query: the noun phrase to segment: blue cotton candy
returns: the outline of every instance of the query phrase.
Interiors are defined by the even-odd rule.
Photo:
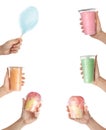
[[[27,8],[20,14],[20,26],[22,31],[22,35],[26,33],[28,31],[34,28],[38,21],[38,12],[36,8],[32,6],[31,6]]]

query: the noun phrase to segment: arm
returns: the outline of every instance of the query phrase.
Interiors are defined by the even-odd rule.
[[[91,117],[89,121],[86,125],[91,129],[89,130],[106,130],[106,129],[99,124],[92,118]]]
[[[3,86],[1,87],[0,88],[0,97],[2,97],[8,94],[9,92],[5,90]]]
[[[25,125],[22,119],[21,118],[19,119],[11,125],[8,127],[1,130],[21,130]]]
[[[106,44],[106,33],[102,31],[97,34],[93,36],[92,37],[98,40],[99,40],[105,44]]]
[[[69,118],[70,119],[75,121],[81,124],[86,124],[84,125],[89,126],[87,127],[91,130],[106,130],[106,129],[96,122],[91,116],[87,108],[87,106],[84,107],[84,113],[82,118],[78,119],[79,118],[75,119],[71,118],[71,115],[69,107],[67,105],[67,110]]]
[[[105,79],[100,76],[95,82],[94,84],[100,88],[104,91],[106,92],[106,79]]]
[[[41,106],[41,105],[37,108],[36,108],[35,112],[26,111],[24,108],[25,104],[25,100],[23,98],[23,105],[21,117],[15,122],[6,128],[2,129],[3,130],[20,130],[25,126],[32,123],[37,120],[37,119],[39,115],[39,110]]]
[[[7,55],[13,53],[17,53],[20,48],[22,40],[21,38],[15,38],[17,39],[13,39],[6,42],[4,44],[0,45],[0,55]]]

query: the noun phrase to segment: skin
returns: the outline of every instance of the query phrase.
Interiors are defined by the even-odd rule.
[[[13,39],[8,41],[1,45],[0,46],[0,55],[8,55],[13,53],[17,53],[19,50],[22,43],[22,38],[15,38],[17,39]]]
[[[83,117],[79,119],[75,119],[71,118],[71,114],[70,111],[69,106],[67,106],[67,110],[69,119],[73,120],[81,124],[85,124],[90,130],[106,130],[106,128],[105,128],[102,126],[97,122],[95,121],[97,120],[93,119],[88,110],[87,106],[84,106],[84,110]],[[98,66],[97,55],[95,58],[95,65],[94,76],[94,80],[93,84],[96,86],[100,87],[102,90],[106,92],[106,80],[100,76],[99,68]],[[100,20],[98,14],[98,12],[96,12],[96,21],[95,19],[96,25],[96,34],[92,35],[91,36],[91,37],[96,39],[99,40],[105,44],[106,44],[106,33],[104,32],[103,31],[101,27]],[[80,24],[81,24],[82,33],[83,32],[84,34],[83,24],[82,20]],[[82,77],[83,79],[83,75],[82,66],[80,68]]]
[[[35,108],[37,109],[33,112],[27,111],[23,108],[25,108],[25,104],[26,100],[24,99],[23,98],[23,103],[22,112],[20,118],[12,124],[6,128],[2,129],[3,130],[20,130],[25,126],[32,123],[37,120],[38,116],[39,116],[39,112],[41,105],[38,106],[38,108]]]
[[[5,76],[3,85],[0,87],[0,97],[2,97],[6,95],[8,95],[6,94],[13,92],[8,88],[10,88],[9,79],[9,72],[8,67],[5,75]],[[24,79],[25,81],[24,73],[22,73],[22,77],[21,86],[24,86]]]
[[[96,39],[100,41],[105,44],[106,44],[106,34],[102,29],[99,17],[98,12],[96,12],[96,17],[95,21],[96,25],[96,34],[92,35],[91,36],[91,37]],[[82,19],[80,19],[81,22],[80,23],[83,34],[84,32],[84,31]]]
[[[77,122],[81,124],[86,124],[84,125],[89,126],[87,127],[91,130],[106,130],[106,128],[103,127],[94,120],[91,116],[88,110],[87,106],[84,106],[84,110],[83,117],[79,119],[75,119],[71,118],[71,114],[70,111],[69,106],[67,106],[67,110],[69,119],[70,119]]]
[[[98,87],[102,89],[102,90],[106,92],[106,79],[104,79],[104,78],[100,76],[99,68],[98,65],[97,56],[96,54],[95,61],[95,65],[94,76],[94,80],[93,84]],[[80,68],[82,77],[83,79],[83,75],[82,66]]]
[[[24,109],[25,105],[25,101],[26,103],[25,99],[23,99],[23,103],[22,112],[20,118],[12,124],[6,128],[2,129],[3,130],[21,130],[25,125],[30,124],[36,120],[37,120],[39,114],[39,110],[41,106],[41,105],[36,108],[37,109],[33,112],[27,111]],[[22,39],[20,38],[15,38],[17,39],[13,39],[6,42],[0,46],[0,55],[8,55],[13,53],[17,53],[19,50],[21,45]],[[5,75],[5,76],[3,85],[0,88],[0,97],[2,97],[12,92],[9,88],[10,88],[9,77],[9,72],[8,67]],[[21,86],[24,86],[24,79],[25,81],[24,73],[22,73],[22,77]]]

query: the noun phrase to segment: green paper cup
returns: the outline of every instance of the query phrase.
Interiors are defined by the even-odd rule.
[[[95,60],[95,56],[93,55],[87,55],[83,56],[80,56],[82,67],[84,79],[85,84],[86,83],[92,83],[94,80],[94,70]]]

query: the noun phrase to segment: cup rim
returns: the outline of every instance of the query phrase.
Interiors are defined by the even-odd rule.
[[[82,58],[86,58],[89,57],[87,58],[93,57],[94,59],[96,55],[83,55],[79,57]]]
[[[90,12],[94,11],[94,12],[98,10],[95,8],[84,8],[86,9],[81,9],[77,11],[81,13],[82,12],[92,11]]]
[[[8,68],[24,68],[21,66],[8,66]]]

